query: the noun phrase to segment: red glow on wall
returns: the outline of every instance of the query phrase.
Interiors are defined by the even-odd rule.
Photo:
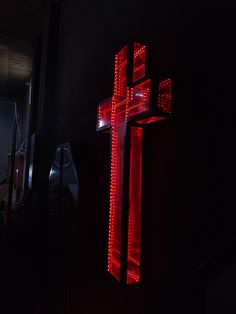
[[[168,79],[161,80],[158,87],[158,109],[163,112],[170,113],[171,113],[172,109],[171,107],[172,101],[172,83],[171,79],[168,78]]]
[[[128,232],[128,249],[127,272],[127,284],[135,283],[140,281],[140,241],[141,233],[140,235],[141,227],[141,208],[142,186],[142,151],[143,129],[139,127],[131,127],[131,137],[130,160],[130,169],[129,192],[129,209]]]
[[[150,117],[138,120],[137,120],[136,124],[137,123],[141,125],[153,123],[163,120],[167,119],[164,117],[157,116],[153,116],[151,117]]]
[[[146,56],[146,48],[145,46],[138,43],[134,43],[134,55],[133,74],[133,82],[135,82],[140,79],[144,77],[145,75]]]

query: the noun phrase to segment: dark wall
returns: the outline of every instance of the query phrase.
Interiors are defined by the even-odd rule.
[[[205,290],[205,294],[206,314],[226,312],[230,314],[235,312],[236,304],[235,300],[236,286],[235,288],[236,269],[235,264],[231,264],[233,265],[228,266],[224,271],[218,274],[212,280],[207,283]]]
[[[105,268],[108,215],[109,173],[109,136],[96,134],[96,110],[99,102],[112,95],[113,81],[114,53],[131,38],[149,43],[155,51],[156,59],[154,63],[156,71],[169,73],[174,79],[173,120],[145,129],[144,178],[145,243],[144,248],[146,282],[139,291],[140,295],[139,302],[132,304],[151,304],[162,313],[168,313],[174,310],[190,313],[187,300],[190,300],[190,269],[195,268],[222,244],[234,235],[234,205],[233,180],[235,168],[235,156],[233,152],[234,134],[234,54],[232,41],[234,17],[229,8],[215,7],[211,5],[190,9],[180,3],[157,3],[153,1],[101,1],[94,3],[68,0],[61,2],[57,71],[55,78],[55,93],[53,106],[58,119],[52,128],[58,143],[67,141],[86,142],[91,152],[89,161],[92,165],[88,171],[87,192],[83,200],[83,212],[78,228],[82,228],[84,247],[80,252],[84,259],[84,273],[90,267],[95,275],[99,271],[102,280],[107,281]],[[145,290],[148,296],[144,302]],[[91,272],[88,278],[93,279]]]
[[[85,272],[89,264],[93,274],[100,273],[103,281],[110,280],[106,273],[106,267],[109,190],[109,136],[96,133],[96,115],[98,103],[112,95],[113,90],[114,58],[116,51],[131,38],[147,42],[154,51],[153,65],[160,74],[167,73],[174,78],[174,108],[173,121],[154,126],[145,130],[146,145],[144,166],[146,187],[144,195],[147,201],[144,206],[145,216],[145,242],[144,250],[145,268],[144,272],[145,280],[144,287],[132,296],[136,299],[141,294],[139,302],[133,300],[128,306],[137,305],[136,311],[144,311],[143,306],[153,306],[161,311],[170,310],[181,305],[181,312],[187,310],[183,297],[189,272],[189,244],[190,208],[188,188],[190,184],[188,175],[189,123],[191,108],[191,81],[188,64],[186,31],[184,23],[180,22],[184,17],[183,10],[171,3],[155,5],[153,1],[118,1],[114,2],[104,1],[93,3],[80,3],[73,1],[61,1],[61,19],[59,35],[57,93],[56,97],[58,121],[58,142],[73,141],[86,142],[91,149],[91,168],[88,174],[91,178],[87,189],[87,197],[83,203],[81,221],[77,228],[82,228],[85,240],[83,257],[86,261]],[[175,301],[167,306],[168,297],[174,298]],[[146,290],[148,299],[143,298]],[[119,297],[122,301],[122,292]],[[182,296],[177,291],[182,291]],[[92,279],[91,273],[88,277]]]
[[[235,151],[233,146],[235,130],[235,117],[234,94],[235,48],[231,40],[235,23],[231,10],[226,4],[220,8],[209,8],[200,14],[194,13],[190,47],[193,52],[191,66],[193,82],[193,95],[192,144],[192,156],[193,164],[192,168],[193,180],[194,245],[195,266],[204,261],[220,247],[235,235],[235,201],[234,192],[235,162]],[[201,23],[196,23],[201,17]]]
[[[14,105],[7,103],[0,103],[0,177],[2,180],[5,176],[6,177],[8,161],[8,155],[11,151],[12,136],[14,113]]]

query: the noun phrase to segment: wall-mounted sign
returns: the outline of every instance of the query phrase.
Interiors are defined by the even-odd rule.
[[[144,125],[166,119],[170,116],[172,99],[172,80],[166,77],[162,78],[150,75],[150,67],[147,66],[148,52],[146,46],[136,42],[127,45],[118,52],[115,57],[115,65],[114,92],[112,97],[99,104],[98,108],[97,131],[110,130],[111,138],[111,162],[110,185],[109,231],[108,250],[108,271],[118,280],[128,284],[140,282],[141,250],[141,214],[142,192],[142,153],[143,131]]]

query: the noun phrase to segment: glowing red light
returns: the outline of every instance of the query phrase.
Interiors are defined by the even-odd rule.
[[[145,75],[146,56],[146,48],[145,46],[138,43],[134,43],[134,55],[133,74],[133,82],[135,82],[140,79],[144,77]]]
[[[108,271],[118,280],[120,280],[120,270],[121,248],[121,226],[122,210],[123,188],[123,173],[124,151],[125,128],[127,117],[128,90],[127,85],[127,47],[125,47],[115,56],[115,72],[114,91],[114,95],[112,98],[111,123],[112,128],[111,135],[112,139],[111,150],[111,172],[110,195],[110,206],[109,227],[108,260]]]
[[[152,117],[154,116],[138,120],[135,122],[141,125],[153,123],[163,120],[167,119],[164,117],[156,116]]]
[[[150,100],[150,79],[147,80],[137,85],[133,88],[131,88],[130,95],[130,101],[128,111],[128,116],[131,117],[149,110]]]
[[[142,151],[143,129],[139,127],[131,127],[131,137],[130,160],[130,171],[129,194],[129,209],[128,232],[128,249],[127,272],[127,284],[139,282],[140,278],[140,241],[141,219],[141,208],[142,186]]]
[[[134,119],[141,127],[131,126],[131,133],[130,151],[129,168],[129,184],[128,197],[129,201],[128,226],[128,241],[126,279],[126,284],[136,283],[140,281],[140,246],[142,179],[142,150],[143,130],[141,125],[156,122],[166,118],[152,115],[150,104],[151,94],[151,80],[146,78],[145,79],[146,47],[134,42],[133,71],[133,82],[140,81],[130,89],[127,84],[128,52],[128,46],[126,46],[117,53],[115,57],[115,67],[114,90],[113,96],[109,99],[98,105],[97,130],[111,129],[111,167],[110,190],[109,227],[108,252],[108,270],[117,280],[121,281],[121,270],[122,264],[121,257],[122,243],[121,224],[122,220],[124,196],[124,184],[125,176],[124,172],[125,146],[126,130],[128,126],[127,122]],[[158,97],[158,110],[169,113],[171,110],[171,79],[166,79],[159,82]],[[146,112],[150,117],[137,120],[140,115]]]
[[[172,109],[171,107],[172,99],[172,83],[171,79],[167,78],[169,79],[164,79],[160,81],[158,88],[158,109],[163,112],[170,113],[171,113]]]
[[[113,100],[109,99],[107,100],[98,106],[98,111],[97,126],[98,130],[100,128],[110,127],[111,123],[111,109],[112,101]]]

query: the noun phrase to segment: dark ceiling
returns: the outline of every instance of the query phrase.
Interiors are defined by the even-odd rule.
[[[0,0],[1,15],[0,22],[0,33],[6,34],[10,36],[31,40],[34,38],[37,33],[39,33],[42,28],[42,23],[47,2],[47,0]]]
[[[26,88],[26,83],[30,80],[32,69],[33,56],[33,52],[32,45],[30,41],[25,41],[10,37],[0,35],[0,98],[20,98],[24,97],[25,92]]]
[[[42,32],[47,4],[48,0],[0,0],[0,8],[1,12],[0,25],[0,98],[14,98],[23,97],[26,89],[25,87],[31,76],[33,59],[33,41],[36,36]]]

